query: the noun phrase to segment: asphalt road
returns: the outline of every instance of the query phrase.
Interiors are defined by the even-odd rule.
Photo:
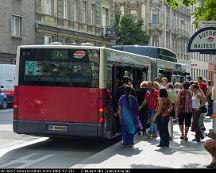
[[[0,110],[0,168],[69,168],[78,163],[90,157],[112,145],[117,141],[108,141],[94,138],[86,139],[81,138],[65,139],[60,139],[56,140],[45,137],[37,137],[26,135],[20,135],[13,133],[12,118],[13,109],[9,109],[5,110]]]

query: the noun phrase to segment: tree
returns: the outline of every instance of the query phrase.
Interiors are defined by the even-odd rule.
[[[192,5],[196,5],[197,8],[195,10],[193,14],[194,15],[194,19],[193,23],[197,26],[199,21],[204,21],[202,20],[209,21],[216,21],[216,15],[215,11],[216,7],[216,0],[165,0],[170,7],[175,8],[176,8],[180,7],[184,5],[188,6]]]
[[[143,29],[142,27],[143,25],[143,21],[141,20],[136,20],[136,18],[134,16],[130,15],[126,16],[122,16],[121,20],[120,17],[118,19],[118,15],[116,18],[116,31],[117,37],[116,44],[122,44],[126,45],[126,44],[130,45],[135,44],[143,45],[147,45],[149,41],[149,37]],[[119,20],[119,24],[117,23],[118,21]]]
[[[197,27],[199,21],[216,21],[216,15],[215,11],[216,7],[216,0],[206,0],[202,2],[201,2],[198,7],[194,12],[194,23]]]
[[[165,0],[169,6],[174,7],[172,8],[177,8],[183,5],[189,6],[194,4],[199,0]]]

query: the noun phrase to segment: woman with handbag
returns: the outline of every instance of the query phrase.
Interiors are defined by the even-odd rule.
[[[157,124],[157,127],[159,132],[160,140],[160,144],[156,146],[161,147],[169,147],[169,134],[168,129],[169,115],[173,108],[173,106],[171,102],[169,101],[168,96],[167,90],[163,88],[159,90],[159,94],[158,105],[156,113],[153,119]]]

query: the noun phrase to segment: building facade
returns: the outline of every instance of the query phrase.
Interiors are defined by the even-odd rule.
[[[206,78],[208,77],[207,71],[208,67],[208,58],[202,58],[202,55],[198,55],[192,54],[187,52],[187,45],[190,38],[195,32],[192,23],[192,19],[191,15],[193,9],[189,7],[184,7],[177,9],[172,9],[166,4],[164,0],[116,0],[119,6],[121,11],[121,15],[127,15],[131,14],[138,18],[143,20],[144,24],[144,29],[150,36],[150,40],[149,45],[152,46],[166,47],[176,53],[178,62],[184,64],[186,68],[186,71],[195,77],[195,80],[197,76],[202,75]],[[197,64],[195,72],[191,70],[191,64]],[[196,72],[198,68],[198,73]]]
[[[34,44],[35,42],[35,2],[33,1],[25,0],[19,1],[21,0],[0,0],[0,24],[0,58],[0,63],[9,63],[14,64],[15,62],[17,46],[24,44]]]
[[[47,44],[51,42],[61,42],[64,44],[79,44],[87,42],[93,43],[94,45],[101,46],[111,46],[114,42],[114,30],[113,26],[114,22],[114,15],[115,5],[113,0],[36,0],[36,44]]]

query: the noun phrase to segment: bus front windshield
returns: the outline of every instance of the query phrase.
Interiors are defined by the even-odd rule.
[[[97,88],[99,84],[99,50],[91,49],[44,49],[38,49],[40,48],[31,49],[23,48],[20,52],[19,81],[19,85],[27,85],[50,86],[55,86],[76,87]]]

